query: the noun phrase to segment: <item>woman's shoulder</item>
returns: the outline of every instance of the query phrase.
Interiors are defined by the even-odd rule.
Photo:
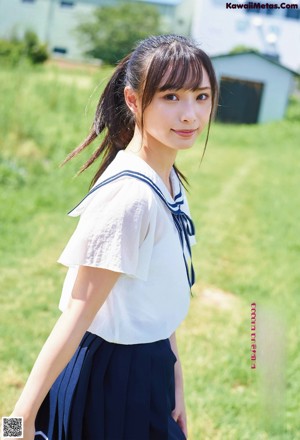
[[[80,204],[76,209],[82,211],[78,214],[85,214],[85,216],[93,216],[98,215],[107,217],[108,215],[122,217],[133,215],[134,216],[148,213],[156,211],[156,203],[154,195],[150,188],[144,183],[133,178],[125,176],[108,183],[103,186],[99,187],[89,196],[90,200],[83,200],[84,206],[80,207]]]
[[[89,192],[68,215],[72,216],[76,216],[80,215],[84,212],[96,209],[100,209],[110,207],[115,207],[120,209],[124,208],[129,209],[131,207],[135,208],[139,206],[150,209],[156,203],[154,194],[151,188],[144,182],[136,178],[125,169],[119,166],[115,168],[113,162],[98,180]]]
[[[141,202],[149,202],[153,200],[153,192],[149,186],[144,182],[138,179],[133,176],[124,174],[126,175],[121,175],[111,180],[101,182],[98,186],[96,186],[94,191],[98,196],[100,201],[101,198],[110,200],[113,198],[114,200],[118,199],[120,203]]]

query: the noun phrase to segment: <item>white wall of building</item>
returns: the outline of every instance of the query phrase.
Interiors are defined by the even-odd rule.
[[[41,0],[41,1],[34,3],[30,3],[22,2],[19,0],[0,0],[0,38],[9,38],[13,33],[21,37],[26,29],[34,29],[42,41],[45,40],[47,32],[47,24],[50,2]]]
[[[273,53],[278,52],[280,56],[280,63],[296,71],[300,71],[300,52],[299,48],[300,40],[300,19],[288,18],[285,16],[286,12],[284,9],[276,10],[273,15],[266,15],[266,13],[248,13],[244,10],[236,9],[226,9],[226,1],[222,0],[200,0],[195,3],[195,8],[193,16],[192,33],[193,37],[202,43],[202,47],[211,55],[229,52],[234,47],[238,45],[244,45],[249,47],[256,48],[262,53]],[[244,1],[234,0],[230,4],[245,3]],[[286,3],[296,3],[298,0],[294,0]],[[273,3],[271,0],[267,3]]]
[[[93,9],[92,5],[82,3],[74,3],[74,7],[67,7],[61,6],[60,1],[38,0],[34,2],[24,2],[20,0],[0,0],[0,38],[9,38],[14,33],[20,37],[29,29],[34,31],[42,42],[47,42],[50,53],[55,47],[63,49],[66,49],[68,55],[75,59],[82,57],[81,50],[77,40],[73,34],[74,29],[82,17],[91,13]]]
[[[0,0],[0,38],[5,38],[9,39],[13,33],[21,37],[27,29],[33,30],[38,36],[41,41],[47,43],[50,52],[59,55],[59,50],[67,52],[60,55],[75,60],[83,58],[84,47],[80,43],[78,39],[75,35],[74,30],[80,21],[85,17],[91,16],[95,7],[116,4],[116,0],[71,0],[63,2],[59,0],[34,0],[30,1],[18,0]],[[176,32],[176,25],[177,21],[176,12],[176,8],[181,2],[181,0],[135,0],[137,3],[142,2],[155,5],[161,13],[163,23],[164,23],[168,32]],[[190,2],[194,0],[187,0]]]

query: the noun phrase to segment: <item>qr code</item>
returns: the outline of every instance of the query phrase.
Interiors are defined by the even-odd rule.
[[[23,417],[2,417],[2,438],[22,438],[23,436]]]

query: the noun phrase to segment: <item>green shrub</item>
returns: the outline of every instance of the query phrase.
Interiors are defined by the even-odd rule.
[[[291,96],[289,99],[289,105],[287,110],[286,119],[289,121],[294,122],[298,122],[300,119],[300,100],[298,96]]]
[[[45,62],[48,58],[49,56],[48,54],[46,45],[40,43],[37,36],[34,32],[29,30],[25,33],[24,38],[24,42],[25,52],[27,56],[34,64],[41,63]]]
[[[45,62],[49,57],[46,45],[39,42],[37,35],[33,31],[27,30],[22,41],[14,37],[9,40],[0,40],[0,55],[1,63],[7,63],[5,64],[15,65],[22,61],[26,59],[34,64],[41,63]]]
[[[0,40],[0,55],[1,63],[5,63],[13,65],[16,65],[20,60],[23,56],[24,50],[23,44],[20,42],[10,41],[4,40]]]

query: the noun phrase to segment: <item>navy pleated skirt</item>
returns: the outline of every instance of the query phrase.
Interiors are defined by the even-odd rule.
[[[36,440],[185,440],[185,436],[179,426],[171,416],[175,403],[174,365],[176,361],[175,355],[171,349],[169,339],[161,340],[156,342],[130,345],[126,345],[111,343],[94,334],[86,332],[78,348],[73,357],[54,383],[40,408],[36,420]]]

